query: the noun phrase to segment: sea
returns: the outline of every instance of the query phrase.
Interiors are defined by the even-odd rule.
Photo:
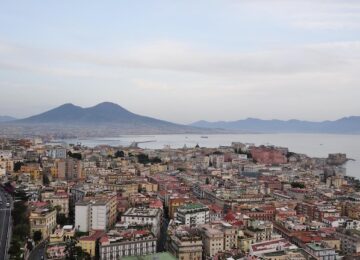
[[[123,146],[128,146],[137,141],[139,147],[150,149],[161,149],[169,145],[171,148],[194,147],[198,144],[201,147],[212,147],[227,146],[234,142],[248,143],[258,145],[270,145],[286,147],[292,152],[301,153],[313,157],[327,157],[329,153],[346,153],[348,158],[353,159],[347,162],[345,166],[348,176],[352,176],[360,179],[360,135],[321,134],[280,134],[213,134],[209,135],[187,134],[155,135],[122,135],[118,137],[78,139],[70,139],[62,140],[69,144],[75,144],[80,143],[91,148],[100,145]]]

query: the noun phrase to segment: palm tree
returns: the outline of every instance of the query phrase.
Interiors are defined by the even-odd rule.
[[[65,249],[66,255],[66,259],[69,260],[89,260],[91,259],[90,255],[86,252],[83,251],[81,247],[77,246],[78,242],[78,241],[76,238],[72,237],[68,239],[67,239],[65,243],[66,243],[66,247]]]

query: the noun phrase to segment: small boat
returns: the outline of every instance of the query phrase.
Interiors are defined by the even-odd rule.
[[[208,138],[208,136],[201,136],[201,138]]]

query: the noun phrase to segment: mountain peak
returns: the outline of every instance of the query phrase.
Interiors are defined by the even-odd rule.
[[[100,114],[106,114],[106,117],[109,117],[110,114],[119,116],[121,115],[123,116],[128,115],[126,116],[135,115],[121,106],[115,103],[109,102],[103,102],[91,107],[85,109],[95,114],[99,115]]]
[[[120,109],[128,111],[121,106],[115,103],[111,102],[103,102],[101,103],[100,103],[90,108],[93,109],[100,109],[98,108],[105,109],[111,109],[118,110]]]
[[[65,104],[58,106],[61,107],[77,107],[72,103],[63,103]]]
[[[102,102],[94,106],[95,107],[121,107],[121,106],[115,103],[106,101],[107,102]]]
[[[79,106],[77,106],[72,103],[66,103],[62,105],[60,105],[60,106],[53,109],[53,110],[58,109],[65,109],[69,110],[74,109],[81,109],[81,107]]]
[[[75,105],[71,103],[67,103],[46,112],[23,119],[15,121],[17,123],[22,123],[29,124],[38,123],[72,125],[94,125],[103,124],[122,125],[128,128],[142,126],[140,127],[158,128],[160,127],[187,128],[187,126],[183,126],[160,120],[135,114],[129,111],[117,104],[110,102],[103,102],[94,106],[85,108]]]

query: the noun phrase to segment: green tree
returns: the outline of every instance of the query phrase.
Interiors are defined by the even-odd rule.
[[[58,213],[56,219],[57,224],[61,225],[62,226],[69,224],[69,220],[65,215],[65,214]]]
[[[115,158],[120,158],[118,157],[122,158],[126,156],[125,155],[124,151],[119,150],[114,154]]]
[[[75,249],[75,254],[76,258],[74,259],[79,260],[77,259],[84,260],[91,260],[91,258],[90,254],[82,250],[83,249],[79,246],[76,246]]]
[[[210,180],[209,177],[207,177],[205,182],[208,186],[210,184]]]
[[[19,171],[21,168],[22,165],[23,167],[24,163],[20,162],[15,162],[14,165],[14,170],[15,172],[19,172]]]
[[[28,223],[22,223],[15,226],[14,225],[13,231],[13,235],[15,238],[20,240],[25,237],[29,234],[30,228]]]
[[[81,153],[73,153],[70,151],[67,153],[69,157],[80,160],[82,159],[82,157]]]
[[[158,157],[157,156],[151,159],[152,164],[153,163],[160,163],[163,161]]]
[[[14,260],[23,259],[22,254],[21,246],[24,245],[29,234],[30,230],[27,207],[27,197],[25,192],[17,190],[14,194],[16,200],[14,204],[14,208],[12,212],[13,223],[13,227],[12,238],[9,250],[10,259]]]
[[[13,220],[14,226],[29,222],[28,221],[27,214],[27,207],[26,202],[22,201],[18,201],[14,203],[14,207],[12,217],[13,215]]]
[[[46,187],[47,186],[50,184],[50,181],[48,176],[45,172],[43,175],[43,183]]]
[[[20,242],[16,240],[12,240],[8,253],[10,255],[10,259],[13,260],[22,260],[23,258],[21,256],[22,251],[21,250]]]
[[[292,182],[291,184],[292,188],[297,188],[304,189],[305,188],[305,184],[297,182]]]
[[[75,238],[70,238],[66,240],[66,246],[65,250],[66,254],[66,259],[69,260],[89,260],[91,259],[90,255],[86,252],[83,251],[81,247],[77,246],[78,240]]]
[[[33,240],[36,242],[38,242],[42,240],[42,232],[38,230],[34,232],[33,235]]]
[[[147,164],[151,162],[150,161],[148,155],[141,153],[137,155],[138,162],[143,164]]]

